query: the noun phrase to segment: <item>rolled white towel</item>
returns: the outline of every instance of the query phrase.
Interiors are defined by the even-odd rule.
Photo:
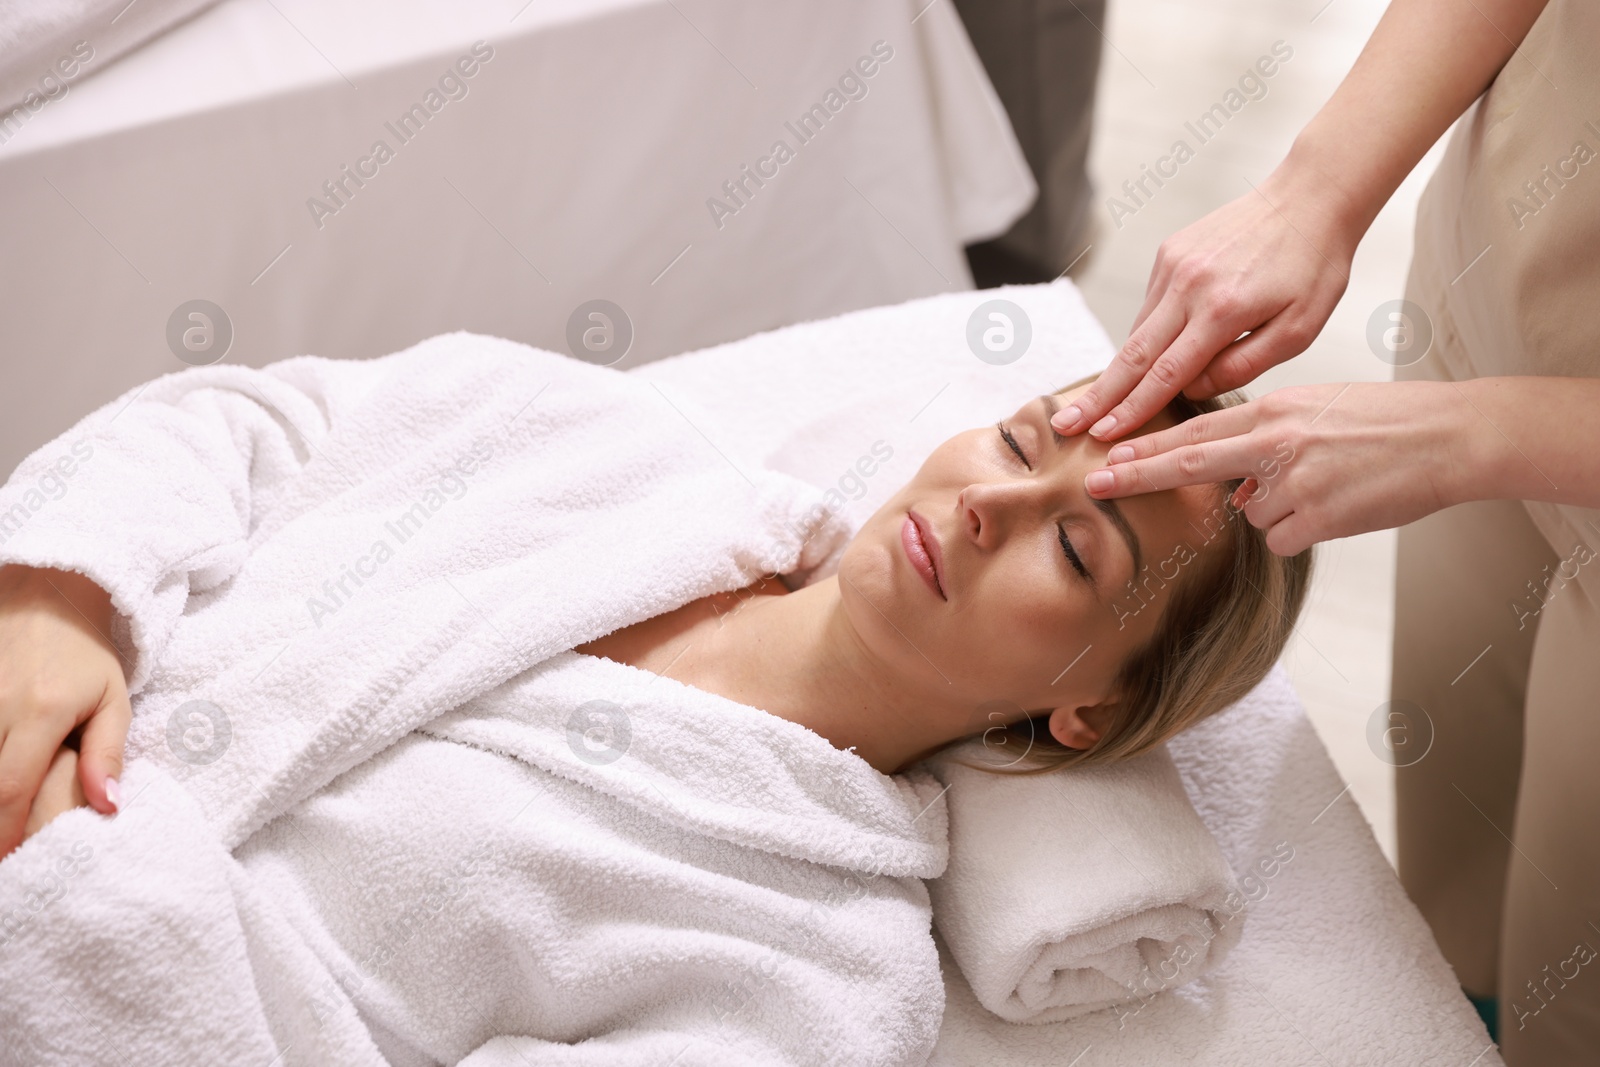
[[[943,876],[929,883],[934,925],[982,1006],[1012,1023],[1048,1023],[1146,997],[1192,980],[1218,964],[1241,935],[1245,900],[1220,849],[1192,806],[1164,745],[1124,762],[1020,777],[987,773],[959,765],[953,760],[1000,765],[1011,762],[974,739],[929,760],[929,767],[946,787],[951,859]]]

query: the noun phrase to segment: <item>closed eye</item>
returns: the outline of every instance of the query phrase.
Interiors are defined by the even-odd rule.
[[[1003,422],[997,422],[996,427],[1002,439],[1028,469],[1033,470],[1031,465],[1014,437]]]
[[[1092,578],[1083,563],[1065,530],[1061,525],[1057,523],[1058,540],[1068,561],[1081,577],[1092,582]],[[1002,422],[997,422],[996,427],[1003,441],[1029,470],[1033,469],[1031,465],[1014,436]]]

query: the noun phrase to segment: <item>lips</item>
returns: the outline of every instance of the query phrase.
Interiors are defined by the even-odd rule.
[[[919,575],[941,599],[948,599],[943,588],[943,578],[944,570],[941,547],[928,521],[914,512],[908,512],[901,531],[902,544],[910,562]]]

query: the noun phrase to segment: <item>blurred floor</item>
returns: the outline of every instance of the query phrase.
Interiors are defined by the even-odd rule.
[[[1259,183],[1285,154],[1295,135],[1346,74],[1385,7],[1381,0],[1112,0],[1091,158],[1101,229],[1078,283],[1115,343],[1124,341],[1143,296],[1157,247],[1166,236]],[[1317,729],[1392,864],[1395,854],[1393,771],[1366,744],[1367,720],[1389,696],[1395,533],[1386,531],[1321,544],[1312,597],[1284,661]],[[1443,148],[1436,145],[1382,212],[1358,249],[1347,291],[1322,334],[1306,353],[1265,375],[1247,390],[1253,395],[1301,382],[1390,380],[1391,368],[1373,356],[1364,341],[1367,318],[1379,303],[1403,295],[1416,201]],[[1113,221],[1105,200],[1182,139],[1198,144],[1185,126],[1217,102],[1279,40],[1291,50],[1258,99],[1249,101],[1134,213]]]

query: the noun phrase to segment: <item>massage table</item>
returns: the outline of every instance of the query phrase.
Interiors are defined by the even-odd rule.
[[[1279,667],[1240,704],[1168,743],[1181,785],[1233,870],[1244,900],[1242,936],[1219,967],[1191,984],[1064,1022],[1030,1026],[1003,1021],[979,1005],[961,971],[941,952],[944,977],[934,1064],[1286,1064],[1496,1064],[1501,1063],[1414,907],[1408,902],[1305,717],[1284,672]],[[751,473],[767,465],[837,494],[847,523],[856,524],[911,476],[927,452],[954,432],[986,425],[1032,397],[1105,364],[1112,350],[1069,282],[1049,286],[946,295],[788,328],[634,369],[661,397],[654,436],[705,449],[704,462]],[[1031,333],[1030,345],[1005,364],[981,361],[968,343],[990,313],[1008,315],[1018,337]],[[713,520],[727,490],[697,499],[693,490],[672,504],[724,529],[738,519]],[[1049,819],[1025,810],[1016,815],[1037,834],[1038,848],[1062,847]],[[224,778],[195,780],[246,806],[258,802]],[[935,962],[920,930],[907,932],[905,952]],[[336,699],[265,701],[288,709],[335,703]],[[252,694],[259,676],[253,665],[238,677]],[[335,536],[327,550],[344,559],[344,542]],[[297,619],[302,605],[296,591],[286,601]],[[649,419],[629,424],[653,437]],[[316,670],[286,676],[321,678]]]
[[[90,63],[68,57],[68,91],[0,126],[0,288],[8,295],[0,329],[0,471],[128,387],[184,366],[168,343],[168,321],[184,302],[203,298],[222,308],[233,328],[228,360],[255,367],[296,352],[381,356],[438,333],[464,328],[565,352],[569,319],[584,302],[602,298],[623,307],[634,328],[625,366],[791,323],[971,285],[961,247],[1004,231],[1031,201],[1035,187],[998,101],[951,5],[920,0],[839,0],[757,5],[730,0],[223,0],[118,59],[118,33],[152,9],[205,7],[196,0],[142,0],[130,10],[108,0],[77,0],[106,13],[83,26]],[[787,130],[881,39],[894,52],[804,145]],[[493,53],[403,144],[389,129],[481,40]],[[795,152],[760,188],[744,177],[782,137]],[[381,137],[394,153],[358,186],[349,177]],[[34,85],[51,70],[0,71],[0,86]],[[737,180],[750,192],[740,207],[723,188]],[[333,200],[323,186],[337,180],[346,194]],[[713,213],[713,197],[737,212]]]
[[[1489,1067],[1503,1063],[1416,908],[1409,901],[1323,747],[1280,664],[1246,700],[1168,742],[1189,796],[1225,854],[1248,901],[1241,940],[1217,969],[1186,986],[1065,1022],[1033,1026],[1007,1022],[980,1006],[948,953],[940,946],[947,1002],[934,1067],[1104,1067],[1281,1065]],[[858,524],[907,480],[932,448],[955,432],[992,423],[1031,398],[1106,366],[1114,349],[1069,280],[1048,285],[949,294],[803,324],[639,367],[665,394],[710,413],[698,428],[730,464],[766,465],[838,490],[853,524]],[[1010,301],[1031,324],[1031,343],[1007,364],[980,361],[968,341],[972,313],[996,298]],[[1040,848],[1050,847],[1049,826],[1039,826]]]

